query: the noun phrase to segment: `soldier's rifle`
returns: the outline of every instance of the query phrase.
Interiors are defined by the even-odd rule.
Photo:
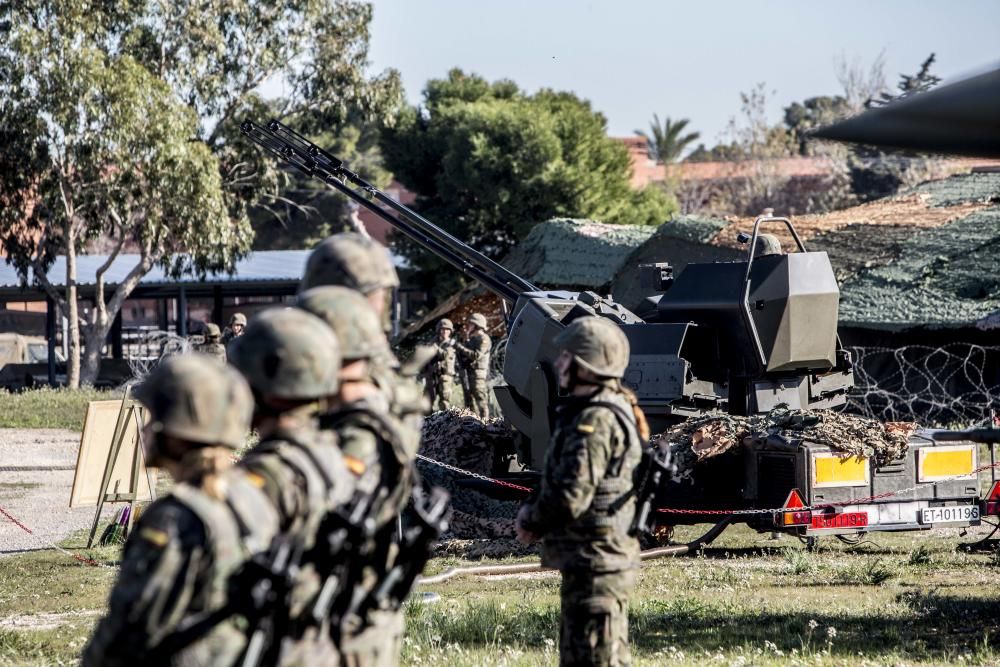
[[[435,225],[411,209],[398,202],[346,167],[342,161],[279,121],[272,120],[263,125],[247,120],[241,124],[241,132],[280,160],[306,175],[320,180],[376,214],[405,236],[423,248],[433,253],[467,276],[477,281],[502,298],[513,303],[521,293],[538,291],[537,287],[485,256],[473,250],[460,240]]]
[[[355,592],[343,614],[342,619],[362,618],[372,610],[396,610],[400,608],[423,570],[432,553],[433,545],[448,526],[447,515],[450,497],[446,490],[434,486],[428,496],[418,487],[413,490],[412,514],[413,524],[404,529],[399,546],[399,551],[391,567],[379,580],[378,585],[372,590],[359,589]]]
[[[638,469],[636,489],[637,499],[636,513],[629,533],[634,536],[651,533],[655,527],[655,509],[662,504],[658,502],[661,489],[675,468],[669,445],[664,445],[658,448],[648,446],[644,447],[642,460]]]

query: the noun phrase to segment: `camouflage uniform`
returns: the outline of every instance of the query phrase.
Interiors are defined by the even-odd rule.
[[[196,347],[196,351],[203,353],[216,358],[223,362],[227,361],[226,348],[220,341],[222,335],[218,325],[209,322],[206,326],[204,336],[204,342]]]
[[[344,440],[341,444],[346,454],[354,461],[362,461],[365,466],[381,466],[392,472],[401,456],[406,459],[401,469],[408,471],[413,469],[414,458],[419,445],[422,419],[427,410],[426,399],[414,379],[401,374],[395,356],[387,348],[370,359],[370,377],[383,396],[384,403],[355,413],[356,418],[365,413],[369,418],[391,420],[399,428],[395,434],[384,439],[394,446],[390,449],[379,446],[379,439],[365,435],[372,432],[365,424],[348,430],[347,424],[334,425],[327,419],[324,426],[336,429]],[[385,247],[356,233],[340,233],[327,238],[316,247],[310,255],[300,287],[300,292],[319,286],[340,286],[356,290],[370,300],[379,291],[387,293],[399,286],[399,280],[389,254]],[[341,647],[343,661],[349,665],[398,665],[403,633],[402,615],[394,611],[376,611],[347,634]],[[406,484],[409,473],[404,473],[397,485],[393,483],[392,476],[379,473],[378,477],[382,492],[389,497],[408,496],[398,484]],[[382,304],[383,310],[377,313],[384,329],[389,327],[388,293],[373,300]],[[393,503],[385,502],[386,513],[391,511]],[[365,586],[369,581],[361,581],[356,585]]]
[[[375,532],[363,549],[363,557],[356,557],[350,579],[356,585],[350,596],[372,591],[384,573],[392,566],[397,555],[396,520],[407,504],[416,479],[414,461],[420,436],[396,414],[390,403],[390,393],[381,388],[384,384],[397,391],[396,405],[406,405],[407,401],[397,392],[408,385],[385,377],[387,371],[378,362],[391,355],[377,316],[360,293],[344,287],[322,286],[301,293],[297,305],[327,322],[340,339],[345,364],[360,360],[369,362],[365,378],[349,380],[371,388],[363,398],[338,404],[335,411],[320,417],[321,428],[335,433],[349,468],[361,484],[371,485],[365,492],[383,494],[374,508]],[[341,657],[344,665],[375,666],[398,664],[402,644],[403,618],[401,609],[371,610],[364,618],[345,618],[341,643]],[[424,407],[418,396],[416,415]],[[375,379],[382,375],[382,386]]]
[[[453,331],[454,327],[449,319],[444,318],[437,323],[438,338],[433,346],[436,351],[431,361],[426,374],[427,382],[427,392],[430,405],[432,411],[441,411],[450,409],[450,403],[455,384],[457,354],[454,338],[443,339],[442,331],[446,330]]]
[[[337,374],[340,364],[339,344],[334,334],[321,320],[297,309],[274,308],[259,314],[230,348],[231,361],[247,378],[258,398],[258,415],[278,417],[277,426],[261,434],[261,440],[239,463],[261,487],[277,511],[282,534],[291,535],[306,552],[324,538],[318,533],[322,519],[353,495],[354,483],[334,438],[317,430],[314,418],[317,401],[335,393],[338,385]],[[315,624],[305,618],[306,605],[316,597],[322,582],[312,563],[306,563],[300,568],[293,584],[290,603],[291,635],[282,642],[280,665],[338,664],[339,659],[327,626]]]
[[[628,596],[633,586],[639,551],[638,539],[629,535],[636,504],[633,491],[633,473],[642,456],[631,404],[616,387],[628,360],[628,343],[620,329],[605,319],[590,317],[575,321],[554,341],[572,354],[575,363],[608,381],[588,396],[571,396],[557,409],[555,426],[545,462],[542,484],[535,500],[519,514],[520,527],[543,537],[543,564],[561,570],[563,577],[561,593],[560,665],[628,665],[631,661],[627,635]]]
[[[248,430],[254,401],[240,374],[198,354],[167,358],[134,393],[151,410],[153,437],[144,442],[150,464],[170,464],[180,478],[169,495],[152,503],[140,517],[125,547],[119,577],[110,595],[108,613],[98,624],[81,658],[83,666],[151,664],[192,665],[236,665],[246,645],[245,620],[233,616],[217,624],[199,639],[183,647],[170,645],[180,624],[226,606],[228,601],[227,579],[251,556],[266,549],[277,531],[277,516],[264,495],[237,469],[231,468],[232,449],[241,446]],[[158,449],[161,434],[192,445],[178,462]]]
[[[463,388],[466,392],[466,406],[485,420],[489,418],[489,403],[487,386],[492,342],[486,331],[487,321],[481,313],[474,313],[467,320],[475,331],[463,342],[455,342],[455,348],[462,365],[463,381]]]
[[[235,339],[240,337],[243,333],[247,324],[247,319],[244,314],[239,312],[233,314],[228,325],[222,334],[222,344],[226,346]]]

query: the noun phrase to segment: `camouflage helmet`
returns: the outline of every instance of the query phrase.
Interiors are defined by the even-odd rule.
[[[243,377],[234,369],[208,355],[195,353],[168,357],[161,362],[145,380],[134,389],[133,396],[150,410],[152,430],[184,441],[235,448],[241,447],[249,430],[254,404],[250,389]]]
[[[767,233],[760,233],[757,238],[754,255],[756,257],[760,257],[772,255],[779,255],[784,254],[779,240],[775,235]]]
[[[242,312],[237,312],[231,316],[229,326],[237,325],[241,325],[245,327],[247,324],[247,317]]]
[[[586,316],[575,320],[554,338],[554,345],[567,351],[579,366],[602,378],[614,378],[619,379],[623,376],[629,360],[630,349],[628,340],[621,328],[606,318],[595,316]]]
[[[486,330],[488,326],[488,323],[485,316],[481,313],[476,312],[468,316],[467,321],[476,327],[481,329]]]
[[[262,398],[295,401],[307,401],[332,395],[338,391],[338,376],[341,363],[340,346],[335,334],[323,321],[304,311],[292,308],[277,307],[266,310],[255,316],[243,335],[233,340],[228,347],[228,359],[246,378],[253,390]]]
[[[309,256],[299,289],[300,293],[317,286],[328,285],[337,285],[355,289],[366,295],[380,288],[396,288],[400,283],[388,250],[378,242],[353,232],[331,235],[315,247]]]
[[[214,323],[206,323],[204,331],[204,336],[208,339],[217,338],[221,337],[221,331],[218,325]]]
[[[446,330],[450,330],[454,331],[454,326],[451,320],[447,318],[441,318],[436,324],[436,331]]]
[[[365,297],[355,290],[339,286],[319,286],[298,294],[296,306],[319,318],[332,328],[340,344],[342,356],[345,362],[371,358],[386,353],[389,348],[379,318]]]

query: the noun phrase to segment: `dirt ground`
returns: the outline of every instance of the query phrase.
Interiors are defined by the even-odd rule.
[[[75,531],[89,527],[95,509],[89,507],[70,509],[69,502],[80,437],[78,432],[59,429],[0,429],[0,507],[33,531],[31,535],[4,516],[0,516],[0,557],[45,548],[49,542],[62,540]]]

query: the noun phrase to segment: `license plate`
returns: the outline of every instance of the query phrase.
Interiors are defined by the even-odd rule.
[[[851,528],[864,527],[868,525],[868,516],[866,512],[844,512],[837,514],[825,514],[821,515],[813,513],[811,527],[814,529]]]
[[[979,509],[978,505],[959,505],[957,506],[938,507],[924,508],[921,512],[921,523],[925,524],[958,522],[978,522],[980,518]]]

